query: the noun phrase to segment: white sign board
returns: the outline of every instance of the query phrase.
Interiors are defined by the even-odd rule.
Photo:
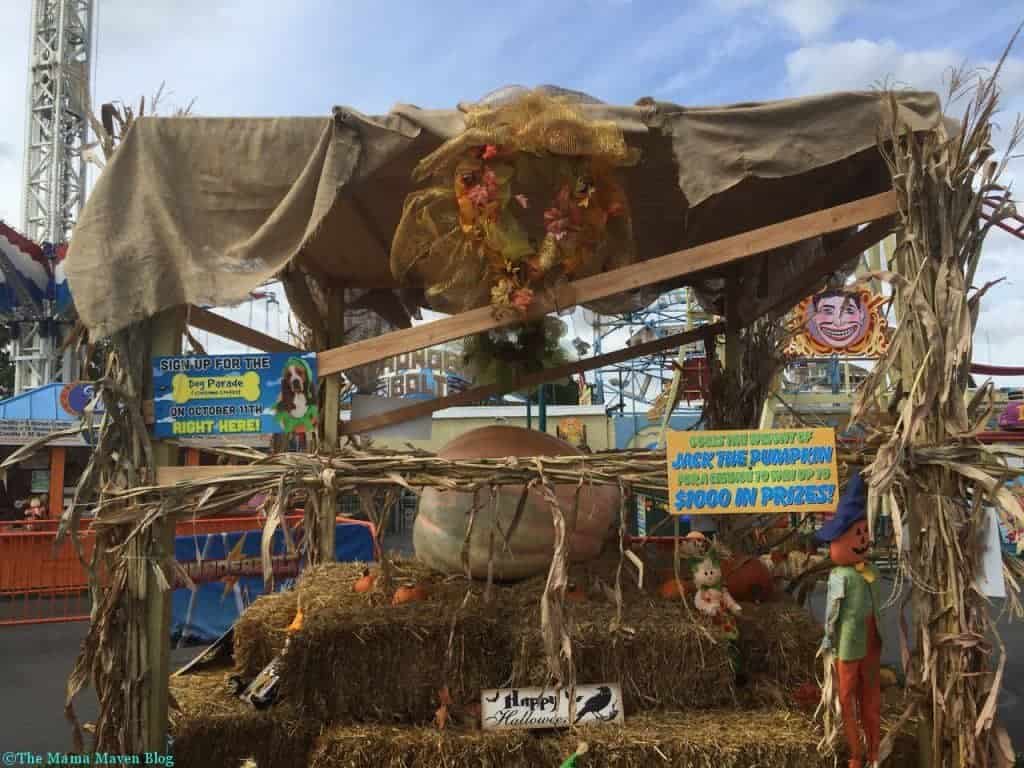
[[[574,719],[570,722],[570,691],[553,688],[511,688],[484,690],[481,695],[481,721],[484,729],[539,729],[562,728],[574,725],[589,725],[607,723],[622,723],[624,719],[620,684],[600,684],[596,685],[579,685],[575,687],[576,702]]]
[[[998,514],[995,508],[990,508],[985,516],[984,529],[978,532],[978,545],[981,550],[981,568],[976,575],[975,583],[980,592],[987,597],[996,598],[1006,598],[1006,588],[1003,570],[1002,551],[999,530]]]
[[[0,445],[10,445],[21,446],[35,439],[47,436],[55,432],[69,429],[78,425],[76,421],[44,420],[0,419]],[[86,446],[87,442],[81,433],[51,441],[50,445],[57,446]]]

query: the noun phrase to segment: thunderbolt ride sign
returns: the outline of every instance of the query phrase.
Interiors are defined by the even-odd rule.
[[[152,359],[154,399],[154,437],[161,438],[203,437],[215,436],[228,437],[241,434],[298,433],[315,431],[317,422],[316,354],[261,353],[241,355],[156,357]]]
[[[672,431],[668,435],[667,446],[669,500],[671,512],[678,515],[725,514],[818,513],[835,512],[838,500],[838,477],[835,450],[835,432],[831,427],[801,430]]]

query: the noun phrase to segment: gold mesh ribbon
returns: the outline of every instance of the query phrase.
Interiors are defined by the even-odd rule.
[[[588,120],[579,108],[567,98],[551,96],[535,90],[510,103],[497,106],[471,107],[466,112],[464,132],[446,143],[419,163],[414,173],[414,180],[422,181],[429,177],[450,173],[460,158],[473,147],[489,145],[503,146],[512,151],[536,154],[546,153],[564,156],[582,156],[605,159],[612,166],[631,164],[637,160],[637,153],[627,146],[623,133],[614,122]]]

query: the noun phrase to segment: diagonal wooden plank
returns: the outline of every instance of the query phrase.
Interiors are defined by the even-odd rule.
[[[193,327],[265,352],[302,352],[297,347],[221,316],[202,308],[193,305],[189,307],[188,324]]]
[[[567,285],[554,300],[540,296],[525,319],[536,319],[550,312],[729,264],[753,255],[892,215],[897,211],[895,193],[888,191],[883,193],[621,268],[579,280]],[[321,352],[318,356],[318,375],[324,376],[473,334],[523,322],[524,318],[513,312],[497,317],[491,307],[482,307],[461,314]]]
[[[765,312],[762,316],[777,317],[788,312],[801,301],[809,296],[825,282],[826,277],[846,264],[872,246],[883,240],[892,232],[895,222],[891,216],[873,222],[849,236],[833,250],[825,254],[808,272],[808,277],[799,281]]]
[[[421,417],[446,408],[477,403],[487,398],[528,388],[579,373],[639,357],[669,350],[722,331],[722,324],[713,324],[668,336],[628,348],[554,367],[536,373],[521,376],[507,386],[491,385],[477,387],[449,396],[421,401],[396,410],[341,424],[340,431],[346,434],[357,434]]]

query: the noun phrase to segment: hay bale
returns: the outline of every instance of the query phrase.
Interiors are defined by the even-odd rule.
[[[475,702],[480,689],[508,685],[526,686],[547,684],[547,664],[540,633],[540,602],[546,581],[541,577],[494,589],[491,603],[484,602],[483,584],[437,573],[414,561],[395,561],[393,587],[409,580],[428,585],[428,602],[393,607],[380,586],[364,595],[352,590],[363,569],[361,564],[328,564],[308,570],[295,589],[305,617],[304,629],[295,635],[282,672],[282,693],[312,716],[328,721],[429,723],[438,704],[437,693],[446,684],[455,702]],[[623,630],[610,632],[616,609],[598,589],[583,603],[566,603],[573,625],[574,656],[578,681],[621,681],[627,713],[731,705],[738,701],[726,646],[711,641],[692,623],[694,616],[678,602],[650,596],[625,581]],[[748,669],[757,673],[763,685],[738,697],[746,706],[785,705],[789,691],[812,677],[820,629],[806,612],[794,605],[778,603],[760,606],[746,605],[742,619],[740,646]],[[275,595],[255,602],[236,628],[237,667],[254,675],[284,644],[284,629],[294,616],[296,596]],[[570,577],[582,586],[592,584],[595,577],[612,584],[617,557],[573,568]],[[449,668],[445,668],[450,637],[454,647]]]
[[[248,607],[235,623],[233,638],[235,667],[245,676],[257,675],[283,647],[285,639],[285,628],[293,621],[297,608],[297,595],[293,590],[261,596]]]
[[[282,695],[313,716],[328,721],[346,720],[376,722],[430,722],[438,705],[437,692],[446,685],[455,701],[477,700],[480,689],[505,684],[511,672],[511,635],[505,623],[510,618],[498,613],[498,600],[485,605],[479,585],[472,585],[466,603],[467,583],[462,577],[444,577],[414,562],[395,563],[395,585],[409,579],[427,586],[428,600],[394,607],[379,587],[369,594],[355,593],[352,588],[362,569],[354,564],[329,564],[311,570],[297,585],[304,616],[304,628],[293,636],[281,673]],[[446,670],[450,640],[452,644],[451,661]]]
[[[295,709],[285,704],[260,712],[230,694],[227,681],[230,671],[225,669],[213,669],[170,679],[170,691],[177,708],[171,708],[170,725],[176,763],[183,766],[238,766],[247,758],[254,758],[259,765],[306,765],[321,726],[303,719]]]
[[[615,617],[614,606],[606,602],[588,602],[568,605],[572,623],[573,654],[577,679],[582,682],[621,682],[626,715],[649,710],[681,710],[730,704],[735,700],[734,677],[726,646],[711,640],[693,622],[690,616],[678,602],[647,598],[637,595],[623,609],[623,630],[613,633],[610,628]],[[547,665],[540,632],[539,609],[528,613],[517,647],[513,686],[544,685],[547,681]]]
[[[750,672],[771,681],[786,690],[796,689],[801,683],[815,680],[816,654],[823,635],[823,628],[806,609],[788,601],[759,604],[743,604],[743,610],[737,619],[740,636],[739,644],[745,668]]]
[[[441,766],[472,766],[476,768],[534,768],[538,766],[534,735],[526,731],[496,731],[490,732],[450,730],[443,733],[428,727],[421,728],[386,726],[347,725],[335,727],[325,732],[318,741],[309,764],[311,768],[435,768]]]
[[[557,765],[574,752],[580,740],[586,741],[590,749],[578,759],[578,766],[638,766],[663,765],[726,768],[763,768],[796,766],[811,768],[835,766],[836,755],[817,753],[819,731],[808,716],[787,711],[765,710],[761,711],[730,711],[647,714],[628,719],[623,726],[602,726],[563,731],[516,731],[498,732],[455,730],[440,732],[433,728],[338,726],[324,732],[317,744],[310,765],[314,768],[425,768],[443,765],[512,768]]]

